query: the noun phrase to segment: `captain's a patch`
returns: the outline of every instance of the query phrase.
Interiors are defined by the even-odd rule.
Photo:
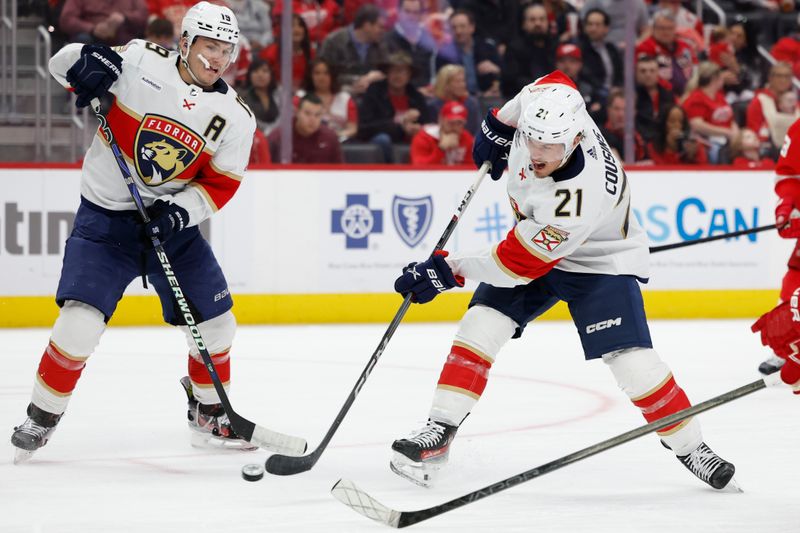
[[[568,240],[569,233],[563,230],[548,225],[543,228],[532,238],[532,242],[538,247],[548,252],[552,252],[553,251],[564,242]]]

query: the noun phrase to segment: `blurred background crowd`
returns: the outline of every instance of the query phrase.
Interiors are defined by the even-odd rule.
[[[501,105],[534,79],[558,68],[578,85],[589,110],[615,150],[640,164],[731,164],[745,168],[771,169],[788,126],[799,117],[798,94],[800,70],[800,2],[793,0],[634,0],[635,12],[627,11],[628,0],[292,0],[291,72],[282,72],[280,29],[284,0],[211,0],[228,6],[236,13],[242,34],[242,52],[224,77],[256,114],[258,125],[250,163],[268,163],[281,157],[281,117],[292,113],[291,163],[402,163],[456,165],[471,163],[472,136],[487,110]],[[20,4],[25,16],[40,19],[52,37],[52,53],[67,42],[122,44],[133,38],[144,38],[166,49],[176,49],[181,19],[194,0],[27,0]],[[633,105],[626,106],[624,59],[629,47],[633,49]],[[627,109],[634,110],[633,154],[623,154]],[[625,26],[627,14],[633,16],[633,36]],[[291,76],[291,94],[284,90],[284,76]]]

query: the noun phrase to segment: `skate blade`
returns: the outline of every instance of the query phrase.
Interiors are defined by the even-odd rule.
[[[190,443],[192,447],[202,449],[221,450],[244,451],[253,451],[258,449],[258,446],[243,440],[234,440],[217,437],[209,433],[192,431],[191,432]]]
[[[395,453],[395,455],[389,464],[392,472],[405,479],[419,486],[426,488],[430,488],[436,481],[438,472],[443,465],[439,465],[427,463],[414,463],[401,454]]]
[[[22,464],[28,461],[34,456],[35,450],[24,450],[19,448],[15,448],[15,456],[13,462],[16,465]]]
[[[719,492],[734,493],[744,493],[744,491],[734,477],[730,480],[726,486],[719,490]]]

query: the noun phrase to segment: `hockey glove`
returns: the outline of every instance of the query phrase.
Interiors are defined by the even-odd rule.
[[[80,108],[89,105],[92,99],[105,96],[114,82],[120,77],[122,68],[122,57],[109,47],[104,45],[84,45],[81,51],[81,56],[66,73],[66,79],[71,85],[77,97],[76,106]]]
[[[782,198],[775,210],[776,224],[780,236],[787,239],[800,238],[800,213],[789,198]]]
[[[178,232],[186,228],[189,222],[189,216],[187,211],[182,207],[176,204],[158,199],[147,210],[151,219],[144,227],[143,241],[146,248],[152,248],[153,244],[152,240],[155,236],[163,244]]]
[[[762,316],[750,327],[753,332],[760,332],[762,344],[771,348],[777,356],[784,358],[793,353],[792,345],[797,344],[800,349],[800,322],[793,321],[792,309],[789,302],[784,302]]]
[[[464,278],[460,276],[455,276],[445,259],[449,252],[439,250],[428,260],[418,263],[411,263],[403,269],[402,274],[395,282],[395,291],[405,296],[411,292],[412,296],[411,302],[426,303],[434,299],[439,293],[454,287],[460,287],[464,285]]]
[[[474,162],[479,169],[486,160],[490,161],[492,166],[490,175],[493,180],[499,180],[508,164],[508,156],[516,129],[501,122],[494,114],[497,110],[490,110],[486,116],[475,136],[472,153]]]

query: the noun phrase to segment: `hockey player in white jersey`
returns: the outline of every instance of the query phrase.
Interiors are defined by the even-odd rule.
[[[106,115],[152,220],[143,226],[107,142],[98,131],[83,161],[80,203],[72,234],[67,241],[56,299],[61,309],[40,362],[25,423],[15,428],[11,441],[17,449],[17,460],[25,460],[47,442],[61,418],[79,378],[128,284],[140,275],[149,280],[160,297],[164,321],[183,328],[189,345],[188,376],[181,380],[189,398],[189,419],[193,444],[215,444],[245,448],[253,447],[234,433],[186,325],[174,305],[170,287],[152,248],[152,235],[163,244],[225,388],[230,380],[229,353],[236,327],[228,285],[210,247],[200,233],[197,225],[223,207],[236,192],[247,164],[256,122],[251,112],[220,77],[237,56],[239,33],[236,19],[231,9],[202,2],[190,8],[183,20],[179,52],[170,52],[155,44],[137,39],[115,49],[99,45],[68,44],[49,61],[51,74],[76,94],[79,108],[88,105],[92,99],[110,96],[112,104]],[[147,393],[147,372],[158,370],[155,361],[130,369],[142,375],[140,390],[126,391],[135,410],[137,396]]]
[[[431,300],[441,291],[462,285],[465,278],[481,282],[459,327],[439,380],[426,426],[393,444],[392,471],[422,486],[433,482],[436,471],[445,464],[456,432],[484,391],[491,367],[504,343],[520,336],[527,323],[541,315],[559,300],[566,301],[579,333],[586,359],[603,359],[621,388],[649,422],[689,407],[691,402],[652,346],[638,282],[647,282],[649,253],[646,235],[630,212],[631,188],[625,174],[593,120],[586,113],[583,98],[565,75],[557,70],[525,87],[514,99],[487,115],[475,140],[473,155],[476,166],[490,160],[492,179],[500,179],[507,164],[507,191],[518,223],[499,244],[476,253],[436,254],[426,261],[410,264],[396,281],[395,290],[421,304]],[[734,465],[718,457],[703,441],[698,420],[691,418],[658,431],[661,440],[693,474],[717,490],[726,487],[734,476]]]

